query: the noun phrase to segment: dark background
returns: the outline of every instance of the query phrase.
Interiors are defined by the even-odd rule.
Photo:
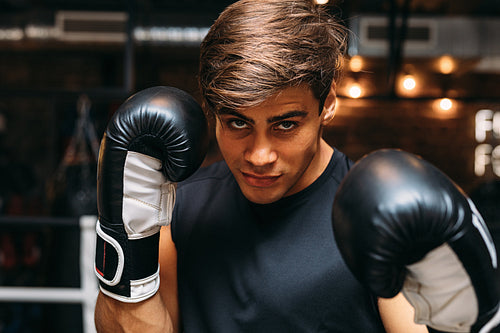
[[[126,98],[138,90],[157,85],[168,85],[184,89],[199,99],[196,80],[199,40],[177,39],[175,34],[158,41],[139,40],[134,34],[137,28],[185,29],[200,31],[209,27],[224,7],[233,1],[217,0],[147,1],[73,0],[0,0],[0,215],[7,219],[20,216],[45,217],[71,217],[95,213],[95,149],[111,115]],[[475,116],[478,111],[484,109],[500,112],[500,0],[331,0],[327,6],[352,32],[345,74],[338,86],[339,99],[336,116],[325,132],[325,139],[355,160],[374,150],[382,148],[399,148],[420,155],[442,170],[476,200],[494,234],[498,234],[500,199],[500,154],[487,165],[483,175],[474,174],[475,148],[484,142],[493,148],[500,145],[500,116],[497,133],[488,132],[485,142],[475,140]],[[78,230],[66,227],[57,229],[46,227],[14,227],[12,223],[2,223],[0,227],[0,255],[13,252],[26,253],[38,248],[41,252],[33,267],[0,259],[0,285],[78,285],[78,280],[61,276],[77,276]],[[81,310],[67,305],[63,310],[56,306],[20,308],[0,305],[0,332],[6,332],[16,313],[29,313],[36,328],[19,328],[17,332],[54,331],[78,331],[81,321],[72,317]],[[129,19],[82,24],[82,18],[95,18],[99,12],[126,14]],[[409,93],[400,89],[400,78],[406,74],[414,74],[418,86]],[[450,73],[442,74],[438,69],[438,61],[442,55],[452,56],[454,67]],[[371,31],[372,43],[363,35],[362,24],[375,17],[382,26]],[[67,11],[77,12],[77,19],[60,30],[58,18]],[[349,98],[348,87],[355,81],[362,85],[364,92],[360,99]],[[449,112],[439,111],[434,104],[442,97],[450,97],[454,104]],[[50,274],[46,270],[60,253],[65,253],[66,261]],[[363,57],[364,65],[360,71],[350,69],[350,59],[356,55]],[[205,165],[220,158],[213,143]],[[73,257],[65,251],[68,247],[75,251]],[[85,32],[83,38],[74,32]]]

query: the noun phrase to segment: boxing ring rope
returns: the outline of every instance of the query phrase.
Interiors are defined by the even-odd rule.
[[[95,232],[96,216],[82,216],[77,220],[80,228],[80,247],[79,252],[80,261],[79,265],[80,271],[80,288],[50,287],[0,287],[0,302],[26,302],[49,303],[74,303],[82,305],[82,311],[83,333],[92,333],[96,332],[94,322],[94,307],[98,292],[98,284],[93,271],[95,248]],[[25,223],[46,223],[50,225],[57,225],[54,221],[62,222],[62,224],[74,224],[74,220],[57,220],[49,218],[20,218],[18,222]],[[0,224],[7,221],[11,223],[12,218],[0,218]]]

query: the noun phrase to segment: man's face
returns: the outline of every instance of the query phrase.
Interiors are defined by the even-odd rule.
[[[270,203],[300,191],[312,183],[322,172],[325,166],[325,148],[326,144],[321,138],[321,128],[333,115],[334,106],[329,110],[324,109],[320,116],[319,111],[319,102],[307,86],[285,88],[281,93],[271,97],[257,106],[233,111],[222,111],[217,118],[216,127],[216,136],[220,150],[223,156],[246,198],[253,202],[263,204]],[[326,102],[335,104],[335,96]]]

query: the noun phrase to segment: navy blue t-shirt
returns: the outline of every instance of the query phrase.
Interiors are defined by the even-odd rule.
[[[177,199],[172,222],[172,236],[177,248],[179,300],[183,330],[188,333],[199,332],[235,333],[240,332],[384,332],[376,307],[376,300],[355,279],[341,258],[334,239],[331,221],[332,204],[338,185],[352,164],[341,152],[335,150],[328,167],[314,183],[302,191],[271,204],[262,205],[249,202],[243,195],[225,162],[219,162],[201,170],[178,186]]]

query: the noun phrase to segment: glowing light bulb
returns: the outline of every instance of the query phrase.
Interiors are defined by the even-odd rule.
[[[449,111],[453,107],[453,103],[451,99],[447,98],[442,98],[439,102],[439,107],[444,111]]]
[[[440,72],[444,74],[448,74],[452,73],[455,68],[455,64],[453,59],[451,56],[445,55],[439,59],[438,65]]]
[[[413,76],[411,75],[406,75],[403,79],[403,87],[404,89],[409,91],[414,89],[416,86],[416,82]]]
[[[315,0],[316,4],[321,5],[326,4],[330,1],[328,0]]]
[[[351,85],[348,91],[350,97],[354,98],[358,98],[361,97],[362,93],[362,89],[360,85],[357,83],[355,83]]]
[[[352,72],[358,72],[362,70],[363,66],[363,58],[357,55],[351,58],[349,62],[349,66]]]

